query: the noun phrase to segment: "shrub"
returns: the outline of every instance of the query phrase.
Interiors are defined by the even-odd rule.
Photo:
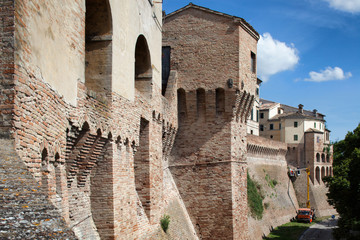
[[[162,228],[165,233],[167,232],[169,226],[170,220],[170,216],[165,214],[161,219],[160,222]]]
[[[255,218],[257,219],[261,219],[263,214],[264,209],[263,206],[263,198],[262,198],[260,189],[257,189],[261,186],[252,180],[248,172],[247,174],[247,186],[248,200],[248,204],[250,208],[251,215]]]
[[[277,184],[278,183],[277,180],[273,179],[272,180],[268,174],[266,174],[265,179],[268,183],[268,184],[271,188],[275,188],[275,187]]]

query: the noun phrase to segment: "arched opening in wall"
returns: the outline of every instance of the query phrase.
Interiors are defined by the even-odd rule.
[[[320,154],[318,152],[316,155],[316,161],[319,162],[320,162]]]
[[[49,175],[50,173],[48,163],[49,165],[48,152],[46,148],[45,147],[42,151],[41,156],[41,174],[42,172],[41,179],[41,185],[46,195],[49,196]]]
[[[112,19],[110,7],[108,0],[86,0],[85,36],[85,85],[90,90],[99,93],[104,93],[112,90]]]
[[[178,116],[180,124],[183,120],[185,120],[187,116],[186,96],[186,93],[184,89],[181,88],[177,90],[177,94],[178,110]]]
[[[325,176],[325,169],[323,166],[321,169],[321,178],[322,180]]]
[[[222,88],[217,88],[216,91],[216,115],[219,116],[223,115],[225,111],[225,90]]]
[[[328,153],[326,156],[326,162],[329,163],[330,161],[330,155]]]
[[[150,151],[149,146],[150,148],[149,140],[150,142],[149,122],[144,118],[140,118],[140,124],[139,145],[134,157],[134,162],[135,184],[136,190],[144,210],[150,220]]]
[[[331,165],[329,168],[329,176],[333,176],[332,169]]]
[[[318,183],[320,184],[320,168],[318,167],[316,167],[315,172],[315,176]]]
[[[197,108],[197,118],[200,119],[205,119],[206,111],[206,97],[205,90],[202,88],[200,88],[196,90]]]
[[[140,35],[137,40],[135,50],[135,88],[142,96],[146,98],[150,98],[152,91],[152,74],[151,59],[149,50],[146,38],[142,35]]]
[[[56,200],[56,204],[59,209],[61,209],[62,193],[62,172],[61,168],[60,157],[59,153],[56,153],[55,156],[54,169],[55,167],[55,180]]]
[[[321,158],[322,162],[325,162],[325,154],[321,154]]]
[[[330,168],[326,167],[326,176],[329,176],[329,169]]]

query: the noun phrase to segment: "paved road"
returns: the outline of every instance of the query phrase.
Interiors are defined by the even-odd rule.
[[[333,220],[334,219],[328,218],[330,219],[326,219],[319,223],[313,225],[307,230],[305,232],[299,239],[300,240],[334,240],[333,236],[332,235],[332,230],[337,224],[337,218]]]

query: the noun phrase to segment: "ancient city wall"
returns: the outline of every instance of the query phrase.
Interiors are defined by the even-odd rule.
[[[171,69],[177,70],[178,80],[178,112],[179,127],[172,151],[169,158],[169,167],[198,236],[203,239],[248,239],[247,225],[246,164],[246,126],[245,121],[253,104],[256,81],[256,74],[250,71],[251,51],[256,52],[257,34],[239,19],[235,21],[233,17],[190,4],[184,8],[165,17],[163,40],[163,46],[171,46]],[[254,35],[249,37],[249,31]],[[244,78],[239,77],[241,73]]]
[[[161,95],[160,82],[160,71],[161,23],[156,23],[152,16],[153,12],[161,13],[161,7],[152,6],[148,1],[132,2],[126,6],[130,12],[142,12],[144,18],[153,20],[139,19],[139,30],[126,29],[126,44],[120,43],[116,22],[109,18],[119,13],[108,14],[113,9],[117,9],[118,1],[103,2],[78,0],[61,2],[53,1],[1,1],[1,46],[8,55],[1,53],[1,120],[2,136],[12,136],[16,152],[52,204],[59,209],[59,213],[77,237],[85,239],[94,238],[111,239],[126,236],[133,239],[151,235],[159,226],[159,220],[163,212],[163,154],[170,151],[177,125],[176,116],[176,80],[170,87],[166,98]],[[122,59],[128,59],[128,65],[123,67],[133,74],[126,73],[128,89],[122,92],[130,93],[124,97],[115,90],[114,84],[121,81],[121,75],[110,66],[118,60],[112,60],[113,52],[120,44],[126,47],[126,53]],[[114,29],[100,34],[95,31],[98,26],[86,17],[85,8],[90,12],[96,7],[106,18],[101,24]],[[136,80],[146,82],[147,88],[141,88],[142,84],[135,84]],[[96,57],[98,68],[92,68]],[[161,104],[166,104],[166,117]],[[134,66],[134,56],[139,64]],[[147,26],[141,26],[145,21]],[[93,48],[96,43],[99,48]]]
[[[252,135],[247,136],[248,155],[247,153],[248,170],[250,177],[256,181],[261,186],[261,190],[263,197],[264,211],[262,219],[256,219],[249,214],[249,234],[252,239],[262,239],[262,237],[267,235],[272,229],[289,221],[296,216],[296,212],[299,206],[292,182],[288,176],[288,172],[287,163],[285,157],[287,149],[287,145],[284,143]],[[277,181],[275,187],[273,181]]]

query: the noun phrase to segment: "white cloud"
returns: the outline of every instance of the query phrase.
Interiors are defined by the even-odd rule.
[[[347,12],[356,13],[360,13],[360,0],[323,0],[329,3],[332,8],[343,11]]]
[[[264,33],[260,38],[258,45],[258,49],[257,53],[258,57],[258,74],[263,81],[267,81],[271,75],[277,74],[277,73],[288,70],[293,69],[295,65],[299,62],[299,58],[297,49],[291,44],[290,46],[285,43],[275,39],[273,39],[270,33]]]
[[[352,76],[351,72],[345,73],[345,75],[343,71],[341,68],[337,67],[331,68],[332,67],[328,67],[324,70],[319,71],[321,72],[317,72],[311,71],[309,74],[310,78],[305,79],[305,81],[322,82],[326,81],[339,80],[344,80],[351,77]]]

